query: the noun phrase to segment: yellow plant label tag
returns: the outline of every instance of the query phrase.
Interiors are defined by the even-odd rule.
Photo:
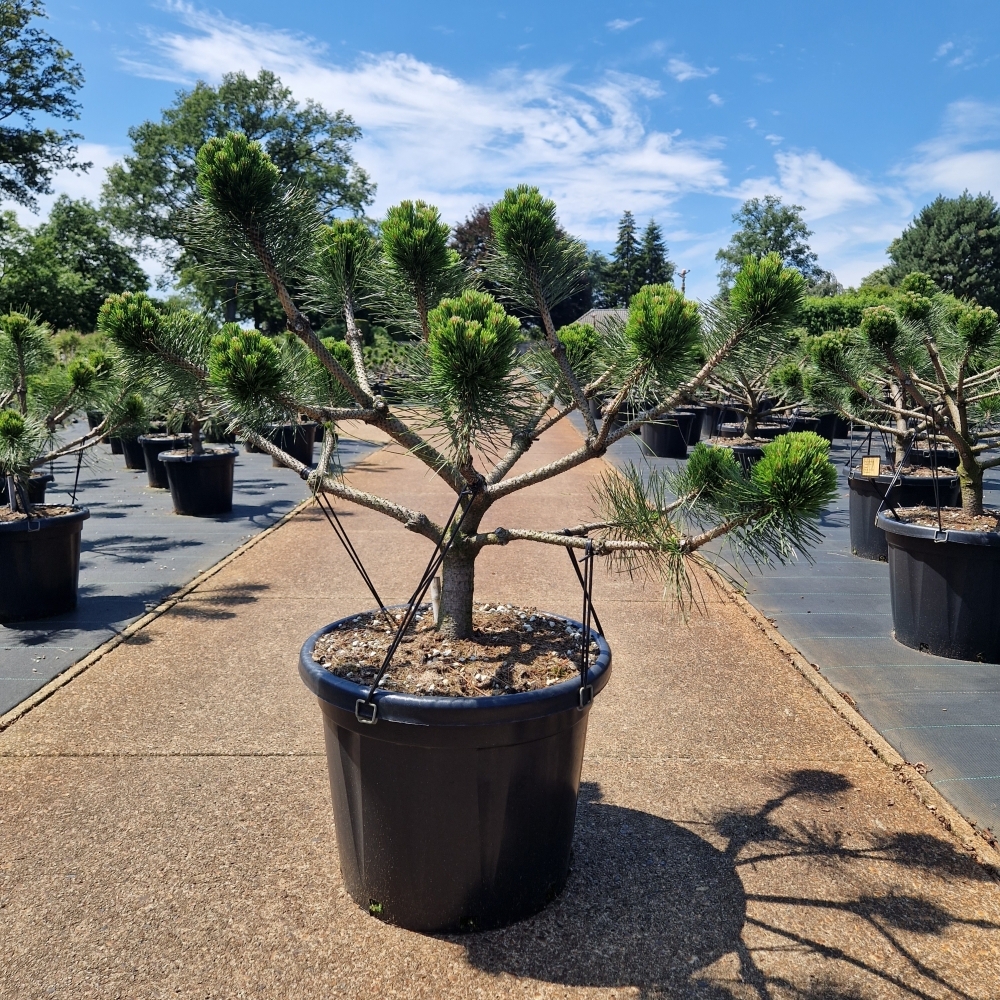
[[[864,456],[861,461],[861,475],[867,477],[876,477],[880,474],[881,466],[881,459],[877,456]]]

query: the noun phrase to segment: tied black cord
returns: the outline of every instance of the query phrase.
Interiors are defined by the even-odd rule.
[[[356,706],[356,716],[360,719],[358,712],[362,704],[372,706],[373,712],[371,718],[362,721],[375,722],[375,707],[372,700],[379,683],[387,670],[406,630],[410,625],[434,577],[457,538],[471,505],[464,507],[458,521],[449,533],[447,527],[436,545],[422,577],[409,601],[392,642],[387,651],[381,667],[376,676],[366,697],[359,700]],[[474,490],[470,487],[465,487],[459,495],[445,525],[452,524],[464,498],[473,496]]]
[[[585,554],[583,558],[584,567],[583,572],[584,589],[583,598],[583,621],[581,659],[580,709],[585,707],[588,682],[591,635],[591,619],[593,615],[592,596],[594,560],[593,541],[587,538]]]
[[[584,594],[587,594],[587,585],[583,575],[580,570],[579,563],[572,548],[567,547],[566,549],[575,572]],[[603,637],[604,632],[598,616],[591,604],[591,612],[597,633]]]
[[[82,462],[83,452],[82,450],[78,452],[78,459],[73,489],[71,497],[71,505],[75,505],[76,498]]]

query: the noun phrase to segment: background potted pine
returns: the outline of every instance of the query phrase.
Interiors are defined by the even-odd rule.
[[[0,622],[40,618],[67,612],[76,606],[82,522],[90,515],[84,507],[45,504],[45,488],[50,476],[42,470],[60,457],[78,455],[97,444],[107,430],[127,429],[142,416],[141,399],[125,392],[109,355],[98,351],[64,364],[57,361],[48,328],[22,313],[10,312],[0,317],[0,561]],[[86,406],[99,407],[107,414],[95,428],[71,440],[60,440],[57,436],[74,412]]]
[[[510,189],[492,210],[493,241],[487,274],[494,296],[472,286],[447,248],[448,230],[431,206],[406,202],[391,211],[379,235],[358,219],[324,224],[302,193],[284,188],[264,150],[238,133],[203,146],[198,158],[201,203],[191,229],[201,257],[222,272],[266,277],[283,308],[294,344],[228,325],[212,341],[204,363],[181,361],[246,437],[299,473],[321,497],[369,507],[426,539],[431,562],[409,609],[365,612],[322,628],[303,645],[299,670],[322,710],[342,872],[354,900],[382,918],[418,930],[480,929],[513,921],[545,905],[567,877],[588,713],[610,674],[611,652],[604,640],[558,615],[474,603],[476,557],[487,547],[506,547],[514,575],[521,544],[545,544],[611,560],[626,569],[657,573],[681,601],[691,601],[690,568],[710,541],[728,534],[737,550],[783,560],[816,537],[815,519],[832,494],[835,478],[824,441],[811,434],[789,435],[770,445],[751,475],[744,475],[728,450],[697,447],[683,472],[674,475],[606,474],[595,494],[596,516],[591,524],[543,531],[489,523],[494,503],[603,455],[609,445],[688,398],[740,343],[773,336],[792,322],[802,294],[802,278],[774,257],[748,258],[725,307],[700,311],[670,286],[647,288],[625,327],[587,349],[588,365],[576,368],[551,321],[551,309],[578,288],[586,263],[584,247],[561,234],[553,203],[529,186]],[[424,464],[456,498],[451,516],[443,521],[355,487],[329,469],[334,435],[328,434],[315,472],[282,451],[264,435],[268,424],[299,416],[327,424],[350,418],[377,427]],[[390,386],[373,387],[355,317],[360,306],[413,332]],[[528,457],[534,441],[575,411],[586,427],[580,443],[558,461],[534,468]],[[320,340],[291,288],[342,316],[347,333],[336,349]],[[118,341],[137,360],[162,367],[177,362],[142,336]],[[520,324],[507,307],[535,316],[543,338],[535,350],[523,351]],[[615,424],[620,409],[654,400],[626,424]],[[599,429],[589,403],[598,392],[607,397]],[[136,297],[121,301],[127,326],[140,309]]]

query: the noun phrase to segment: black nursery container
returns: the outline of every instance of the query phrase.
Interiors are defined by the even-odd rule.
[[[319,425],[313,421],[272,425],[269,429],[268,436],[271,441],[288,454],[307,465],[312,465],[316,431]],[[281,468],[281,463],[276,459],[272,457],[272,466]]]
[[[479,930],[505,925],[538,911],[560,891],[568,875],[588,716],[592,698],[581,706],[579,677],[536,691],[493,697],[426,697],[383,691],[376,692],[377,717],[374,725],[360,722],[355,712],[368,690],[329,672],[311,658],[316,639],[338,627],[339,621],[314,634],[302,648],[299,664],[301,678],[318,699],[322,711],[341,869],[346,887],[357,904],[391,923],[420,932]],[[595,695],[606,685],[611,673],[611,652],[605,641],[595,635],[600,651],[587,676]]]
[[[47,486],[54,478],[50,473],[30,475],[26,491],[28,503],[33,505],[44,504]],[[6,477],[0,477],[0,505],[6,506],[9,502]]]
[[[763,446],[758,444],[735,444],[730,446],[734,456],[741,467],[745,475],[749,475],[751,469],[759,460],[763,458]]]
[[[88,510],[81,508],[70,513],[0,522],[0,622],[38,619],[68,612],[76,608],[79,570],[82,523],[90,516]]]
[[[846,419],[836,414],[825,414],[819,417],[815,431],[819,435],[832,443],[835,439],[849,439],[850,425]]]
[[[125,465],[126,469],[137,471],[146,471],[146,462],[143,447],[138,438],[118,438],[125,461]]]
[[[893,477],[889,474],[872,477],[863,477],[853,469],[848,478],[851,552],[858,557],[883,561],[888,559],[888,545],[884,531],[875,524],[876,516]],[[938,477],[937,499],[932,477],[902,475],[893,488],[890,500],[894,506],[911,507],[920,505],[953,507],[961,505],[959,477],[951,475]]]
[[[934,528],[900,522],[884,511],[876,520],[888,540],[890,588],[894,636],[902,644],[934,655],[991,663],[1000,663],[1000,534],[959,530],[938,531]]]
[[[641,438],[643,443],[653,456],[663,458],[686,458],[688,446],[699,440],[694,432],[695,413],[690,411],[677,411],[663,415],[658,421],[642,423],[641,428]]]
[[[161,452],[157,459],[166,466],[169,487],[175,512],[180,515],[197,516],[214,516],[231,513],[232,505],[235,460],[237,453],[235,449],[220,447],[197,455],[187,452]]]
[[[143,451],[149,486],[158,489],[169,489],[169,484],[166,465],[159,461],[160,452],[185,448],[191,439],[189,434],[176,435],[162,434],[160,435],[143,435],[138,439]]]

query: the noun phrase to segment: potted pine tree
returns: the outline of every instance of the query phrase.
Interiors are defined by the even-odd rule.
[[[815,519],[832,494],[835,479],[825,442],[810,434],[791,435],[771,445],[749,477],[726,450],[698,446],[681,474],[605,474],[595,498],[600,509],[592,523],[544,531],[488,523],[494,503],[602,456],[611,444],[688,398],[739,344],[773,336],[788,325],[802,296],[802,278],[774,256],[747,260],[724,310],[698,313],[670,285],[645,290],[643,316],[609,339],[602,371],[581,379],[551,321],[552,308],[579,287],[587,263],[583,247],[560,232],[553,203],[526,185],[508,191],[492,210],[491,295],[472,287],[428,294],[454,280],[446,250],[447,230],[428,207],[393,214],[393,239],[408,250],[390,257],[360,219],[323,225],[302,194],[282,188],[278,171],[258,144],[234,133],[208,143],[198,155],[200,257],[230,274],[239,266],[270,281],[301,351],[294,353],[255,331],[224,327],[196,375],[241,432],[302,476],[319,495],[372,509],[421,536],[440,559],[441,578],[426,575],[409,609],[360,613],[319,630],[301,648],[300,673],[322,710],[342,872],[354,900],[382,918],[418,930],[480,929],[513,921],[544,906],[567,876],[588,714],[611,672],[611,650],[599,635],[587,642],[582,624],[551,613],[478,605],[474,601],[476,559],[486,547],[510,547],[514,573],[522,544],[544,544],[661,575],[681,601],[692,597],[688,570],[711,540],[724,536],[756,557],[785,559],[816,537]],[[422,462],[456,498],[452,515],[443,521],[352,485],[328,470],[332,435],[327,435],[316,471],[278,449],[261,431],[283,413],[330,423],[348,418],[371,424]],[[373,309],[388,288],[394,316],[411,315],[414,338],[391,389],[394,405],[372,387],[354,314],[365,295]],[[525,459],[535,441],[575,410],[586,425],[584,439],[561,459],[533,469]],[[347,333],[339,354],[321,341],[290,290],[290,277],[343,316]],[[546,336],[538,350],[522,353],[519,323],[504,304],[535,314]],[[139,337],[122,346],[150,365],[172,360]],[[623,427],[613,419],[629,398],[653,401]],[[599,428],[588,403],[599,392],[608,396]],[[139,309],[135,297],[122,303],[126,326]]]
[[[808,363],[804,378],[806,393],[815,406],[827,407],[869,432],[890,443],[884,464],[879,454],[872,470],[856,464],[848,472],[851,551],[859,557],[887,561],[888,544],[884,531],[876,525],[876,516],[888,497],[896,508],[932,505],[957,506],[960,502],[959,478],[951,468],[935,466],[941,449],[928,450],[926,461],[914,461],[914,447],[931,424],[926,410],[917,405],[880,345],[872,344],[862,328],[829,332],[805,339],[804,350]],[[930,292],[922,275],[908,275],[898,296],[883,303],[886,309],[898,302],[905,310],[915,289]]]
[[[232,511],[236,448],[227,444],[204,444],[201,429],[214,415],[211,397],[207,392],[202,375],[208,356],[211,339],[218,332],[210,318],[187,310],[163,311],[143,293],[124,293],[110,296],[101,307],[97,325],[121,351],[123,377],[133,383],[146,385],[160,399],[169,401],[171,423],[189,428],[187,433],[171,442],[177,446],[163,449],[146,445],[150,461],[164,465],[175,513],[192,516],[219,516]],[[151,485],[162,482],[156,474],[150,476]]]
[[[897,508],[889,500],[875,521],[887,538],[894,634],[899,642],[938,655],[1000,663],[1000,535],[997,512],[983,507],[983,475],[989,469],[1000,465],[1000,455],[992,454],[1000,445],[1000,422],[997,410],[1000,381],[1000,335],[995,311],[938,292],[926,275],[909,275],[902,293],[890,303],[865,309],[860,332],[904,390],[909,406],[905,415],[928,426],[929,440],[944,439],[958,452],[961,507],[946,508],[937,503]],[[882,411],[893,416],[901,407],[881,400]]]
[[[78,455],[97,444],[105,431],[120,428],[136,418],[138,401],[125,393],[115,378],[111,359],[98,351],[63,365],[56,360],[48,327],[14,310],[0,317],[0,551],[0,622],[40,618],[70,611],[76,604],[82,522],[90,515],[84,507],[45,503],[45,483],[50,477],[39,470],[60,457]],[[76,410],[89,405],[102,407],[108,415],[94,428],[73,440],[57,440],[57,433]]]

